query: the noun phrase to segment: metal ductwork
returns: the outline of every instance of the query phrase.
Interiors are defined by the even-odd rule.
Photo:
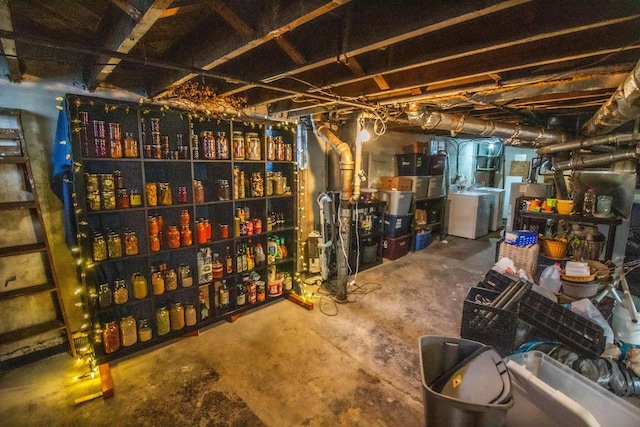
[[[640,60],[632,71],[620,85],[609,99],[582,128],[583,135],[601,135],[606,134],[618,127],[640,116]]]
[[[407,113],[410,123],[419,125],[425,129],[431,130],[436,129],[449,131],[455,134],[462,133],[487,137],[497,137],[503,139],[507,145],[518,145],[522,143],[528,143],[536,146],[567,142],[568,136],[563,132],[551,130],[543,128],[491,121],[487,121],[462,115],[438,112],[430,112],[423,109],[418,105],[413,105]]]
[[[574,169],[582,169],[604,165],[623,160],[636,159],[640,156],[640,146],[636,146],[612,153],[608,153],[599,155],[574,155],[570,160],[561,162],[554,165],[554,170],[558,171]]]
[[[342,185],[341,200],[339,212],[339,242],[335,244],[342,244],[345,250],[337,250],[337,270],[336,299],[339,301],[346,301],[347,297],[348,261],[348,254],[350,253],[351,219],[351,212],[350,207],[352,191],[352,184],[354,173],[355,164],[350,146],[337,137],[323,120],[321,115],[315,115],[310,118],[314,132],[317,136],[329,144],[340,157],[340,165]]]
[[[537,153],[540,155],[554,154],[555,153],[596,146],[604,144],[612,145],[613,147],[623,144],[627,145],[634,140],[633,134],[629,133],[623,134],[609,135],[580,139],[558,144],[544,146],[537,149]]]

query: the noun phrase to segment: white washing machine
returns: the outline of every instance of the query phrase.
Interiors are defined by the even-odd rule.
[[[505,190],[503,189],[491,187],[478,187],[477,190],[483,192],[487,192],[492,195],[493,199],[491,209],[491,216],[489,226],[489,231],[496,231],[502,228],[503,218],[503,209],[505,194]]]
[[[453,192],[448,194],[449,205],[448,228],[448,234],[455,236],[471,239],[475,239],[488,234],[493,196],[488,193],[473,191],[459,193]]]

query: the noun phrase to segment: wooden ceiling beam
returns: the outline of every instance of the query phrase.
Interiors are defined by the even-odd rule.
[[[203,7],[198,3],[194,3],[187,5],[174,7],[166,9],[161,15],[159,19],[163,19],[177,16],[182,14],[195,12]]]
[[[207,0],[206,3],[210,9],[220,16],[242,36],[246,38],[253,36],[254,30],[247,24],[230,8],[220,0]]]
[[[275,37],[275,41],[278,45],[291,59],[297,66],[303,65],[307,62],[303,56],[290,42],[284,35],[276,38]]]
[[[15,40],[4,38],[0,38],[0,44],[4,53],[8,69],[10,82],[11,81],[16,83],[22,81],[22,72],[21,72]],[[13,26],[10,9],[9,10],[8,0],[0,0],[0,30],[9,31],[13,31]]]
[[[109,50],[124,54],[129,53],[161,16],[164,11],[171,5],[172,0],[144,0],[144,8],[141,12],[140,19],[136,20],[132,19],[130,14],[123,16],[120,20],[110,27],[110,32],[106,35],[103,43],[103,47]],[[114,57],[106,59],[104,64],[93,68],[86,73],[85,82],[87,86],[90,90],[94,90],[107,79],[109,75],[120,64],[121,59]]]
[[[128,15],[132,19],[137,22],[142,19],[143,13],[136,8],[130,3],[124,0],[111,0],[111,3],[115,5]]]

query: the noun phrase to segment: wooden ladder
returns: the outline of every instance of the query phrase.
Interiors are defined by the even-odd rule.
[[[0,324],[0,338],[1,364],[18,365],[31,361],[37,355],[58,353],[60,347],[66,347],[63,334],[75,359],[76,353],[74,344],[61,297],[45,226],[21,123],[21,111],[14,109],[0,109],[0,175],[2,182],[0,193],[0,310],[2,320]]]

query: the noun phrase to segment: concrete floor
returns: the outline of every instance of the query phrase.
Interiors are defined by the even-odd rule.
[[[98,398],[76,406],[74,399],[100,391],[100,380],[74,381],[73,377],[86,371],[65,354],[0,374],[0,424],[15,426],[110,426],[114,425],[287,426],[293,425],[314,426],[342,425],[357,426],[418,426],[424,423],[418,348],[419,337],[423,335],[459,336],[463,300],[468,287],[477,283],[493,264],[497,234],[473,241],[452,237],[445,243],[436,241],[427,249],[358,273],[357,284],[370,293],[349,295],[351,304],[335,305],[330,298],[315,296],[315,310],[308,311],[288,301],[278,302],[242,317],[234,323],[222,323],[201,332],[199,336],[179,339],[111,365],[116,395],[110,399]]]

